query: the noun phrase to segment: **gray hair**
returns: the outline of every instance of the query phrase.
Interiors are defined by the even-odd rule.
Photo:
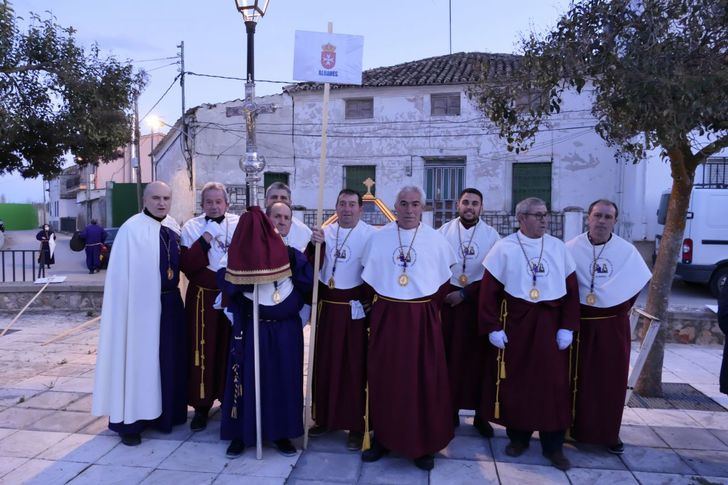
[[[204,203],[205,193],[209,190],[220,190],[223,194],[226,205],[228,202],[228,198],[227,191],[225,185],[219,182],[207,182],[203,187],[201,191],[200,198],[200,204]]]
[[[396,196],[395,203],[395,207],[401,199],[402,194],[406,192],[417,192],[420,197],[420,202],[424,205],[426,202],[426,196],[424,191],[421,187],[414,185],[409,185],[401,188]]]
[[[265,198],[267,199],[269,195],[269,193],[273,190],[284,190],[287,192],[289,200],[291,200],[291,190],[289,186],[282,182],[278,181],[274,182],[266,189],[265,194]]]
[[[531,208],[534,206],[542,205],[546,207],[546,203],[542,199],[534,197],[531,197],[524,199],[517,204],[515,210],[516,216],[522,214],[529,213]]]

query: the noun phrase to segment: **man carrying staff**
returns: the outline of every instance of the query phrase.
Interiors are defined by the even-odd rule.
[[[574,389],[575,415],[571,434],[577,441],[606,445],[611,453],[622,455],[624,448],[619,436],[628,378],[631,343],[629,315],[638,294],[652,276],[643,259],[633,245],[612,232],[618,217],[618,208],[614,202],[600,198],[588,207],[588,231],[567,242],[567,247],[575,261],[581,307],[581,323],[576,342]]]
[[[226,456],[233,458],[243,453],[245,446],[252,446],[256,444],[255,373],[253,331],[253,282],[258,285],[259,303],[260,395],[262,440],[271,442],[280,453],[286,456],[296,455],[297,450],[290,440],[303,434],[303,332],[299,312],[305,301],[310,301],[313,276],[313,269],[304,255],[296,249],[285,246],[282,239],[291,223],[292,210],[287,204],[279,202],[267,207],[265,217],[258,207],[252,207],[241,217],[229,249],[227,266],[218,271],[217,281],[223,293],[223,306],[234,315],[228,372],[222,408],[221,439],[231,440]]]
[[[365,244],[375,229],[361,220],[362,200],[361,194],[349,189],[344,189],[338,194],[336,206],[337,221],[323,229],[314,229],[307,252],[309,261],[313,261],[314,243],[321,243],[323,258],[319,284],[319,316],[317,324],[313,381],[314,413],[315,426],[309,430],[309,436],[317,437],[329,430],[342,429],[349,431],[347,449],[354,451],[361,448],[364,428],[366,371],[366,350],[367,342],[365,313],[362,303],[366,298],[362,278],[362,253]]]
[[[295,217],[291,217],[290,231],[283,237],[285,244],[302,252],[305,251],[311,237],[312,232],[307,225]],[[265,203],[266,209],[276,202],[283,202],[290,206],[292,205],[291,192],[290,188],[285,184],[281,182],[274,182],[267,188],[265,196]]]
[[[485,437],[493,437],[493,430],[487,420],[481,417],[479,408],[484,378],[488,376],[486,388],[491,390],[495,382],[495,349],[487,344],[485,337],[479,336],[477,322],[478,294],[483,272],[483,260],[490,249],[500,238],[497,231],[480,219],[483,199],[481,192],[474,188],[466,188],[461,193],[457,203],[458,217],[445,224],[438,229],[454,249],[457,260],[442,311],[442,324],[454,413],[453,424],[459,426],[459,409],[475,410],[474,427]]]
[[[519,231],[498,241],[483,261],[485,271],[480,287],[478,316],[481,334],[487,334],[492,345],[500,349],[497,358],[499,369],[495,392],[495,403],[481,402],[481,415],[493,413],[494,421],[506,426],[510,441],[505,450],[507,456],[518,457],[527,449],[533,431],[538,429],[543,453],[557,469],[568,470],[571,464],[562,451],[564,435],[571,422],[571,408],[569,380],[569,353],[565,350],[571,345],[574,330],[579,328],[578,286],[574,263],[562,241],[546,234],[548,214],[545,203],[537,198],[527,198],[516,205],[516,214],[520,227]]]
[[[362,255],[363,279],[374,291],[370,321],[371,330],[367,358],[369,413],[375,434],[374,445],[362,454],[363,462],[377,461],[391,450],[413,460],[418,469],[431,470],[434,466],[434,453],[445,447],[453,436],[452,408],[440,316],[440,311],[452,274],[450,268],[455,262],[453,250],[443,236],[419,220],[426,200],[420,187],[407,186],[401,189],[396,198],[397,219],[370,236]]]
[[[102,246],[108,236],[106,231],[99,226],[96,219],[91,219],[89,224],[80,232],[80,238],[84,240],[85,244],[86,262],[90,274],[100,271],[101,265],[100,259]]]
[[[141,433],[148,425],[169,433],[174,425],[185,423],[187,418],[186,379],[187,361],[183,302],[178,288],[179,278],[179,226],[168,214],[171,202],[172,191],[165,182],[157,181],[147,185],[143,193],[144,211],[126,221],[118,231],[106,275],[94,386],[92,413],[97,416],[109,415],[109,428],[120,434],[123,444],[133,447],[141,443]]]
[[[209,182],[202,188],[201,195],[203,215],[188,220],[182,228],[181,241],[182,249],[180,266],[190,282],[186,293],[187,334],[189,358],[188,404],[196,410],[190,425],[191,431],[200,431],[206,428],[209,411],[216,399],[221,401],[224,391],[229,345],[230,325],[223,312],[212,307],[219,291],[216,279],[216,272],[220,267],[220,260],[226,253],[240,217],[226,212],[229,206],[225,186],[217,182]]]

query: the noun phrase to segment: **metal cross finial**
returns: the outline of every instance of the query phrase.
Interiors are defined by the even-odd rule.
[[[364,196],[372,196],[371,189],[375,184],[375,183],[372,179],[368,177],[368,178],[361,183],[367,187],[367,192]]]

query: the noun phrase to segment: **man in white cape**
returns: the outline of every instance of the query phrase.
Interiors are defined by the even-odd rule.
[[[299,251],[304,252],[310,240],[312,232],[305,223],[294,217],[292,217],[289,231],[283,238],[286,245],[294,248]],[[266,209],[276,202],[283,202],[292,206],[291,193],[290,188],[285,184],[281,182],[274,182],[267,188],[265,196],[265,203]]]
[[[580,294],[581,324],[576,339],[574,364],[572,368],[577,370],[574,380],[575,416],[571,434],[576,440],[588,443],[605,445],[611,453],[622,454],[624,447],[619,436],[628,378],[631,341],[629,314],[639,293],[652,276],[634,245],[612,232],[618,217],[618,208],[613,201],[599,199],[590,205],[588,213],[588,231],[567,242],[567,247],[575,261]]]
[[[123,444],[130,446],[141,444],[141,431],[150,426],[169,433],[174,425],[185,423],[187,416],[186,381],[187,357],[185,346],[185,321],[183,304],[179,290],[179,226],[168,214],[171,201],[171,189],[165,183],[157,181],[147,185],[144,191],[144,211],[132,217],[121,226],[115,240],[105,282],[92,408],[92,415],[109,417],[109,428],[120,434]]]

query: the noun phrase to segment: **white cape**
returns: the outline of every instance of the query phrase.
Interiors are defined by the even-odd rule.
[[[370,236],[364,248],[362,259],[363,271],[361,277],[379,294],[386,297],[404,300],[419,299],[433,294],[452,277],[451,266],[455,264],[456,257],[452,248],[445,238],[429,225],[420,223],[407,266],[406,273],[409,279],[407,286],[401,286],[398,281],[403,272],[403,265],[399,258],[401,252],[406,256],[415,233],[415,229],[400,229],[401,249],[398,237],[397,225],[396,221],[388,224]]]
[[[324,228],[326,251],[323,255],[324,261],[319,278],[322,283],[327,284],[333,273],[334,260],[336,262],[336,271],[334,277],[334,281],[336,289],[349,289],[354,288],[362,284],[361,274],[363,270],[362,263],[362,255],[365,245],[369,238],[377,229],[360,220],[355,227],[350,229],[340,228],[338,222],[332,224]],[[338,259],[335,253],[339,250]],[[338,231],[338,244],[337,241],[337,229]]]
[[[542,238],[531,239],[519,231],[500,240],[496,243],[483,261],[483,266],[505,287],[505,291],[511,296],[531,302],[549,301],[558,299],[566,294],[566,278],[575,271],[575,263],[562,241],[548,234],[543,235],[543,253],[539,263],[539,258]],[[529,263],[537,267],[536,276],[536,286],[540,296],[536,299],[531,299],[529,294],[533,286],[532,274]],[[524,248],[520,248],[518,237]],[[524,249],[529,260],[524,255]]]
[[[231,213],[226,213],[223,221],[220,225],[222,229],[223,234],[211,241],[210,245],[210,249],[207,254],[209,263],[207,268],[215,272],[222,267],[220,261],[227,251],[239,220],[239,216]],[[204,214],[188,220],[182,227],[181,238],[181,245],[185,247],[190,248],[202,235],[207,224]]]
[[[283,237],[284,243],[288,246],[292,247],[302,252],[305,252],[306,247],[310,241],[312,233],[311,229],[298,219],[294,217],[292,217],[290,230],[287,236]]]
[[[459,216],[437,229],[448,241],[453,248],[457,261],[452,270],[451,284],[459,287],[463,287],[459,280],[460,274],[464,274],[468,277],[466,285],[481,280],[484,274],[482,261],[495,243],[499,240],[500,236],[496,230],[481,220],[473,227],[466,229],[461,225]],[[463,273],[463,259],[465,259],[465,270]]]
[[[597,257],[594,273],[594,293],[596,297],[596,303],[590,306],[606,308],[618,305],[628,300],[640,292],[652,276],[643,259],[633,244],[614,234],[606,244],[593,247],[587,236],[586,232],[566,242],[566,246],[576,263],[576,269],[579,286],[580,303],[586,305],[586,297],[591,288],[591,273],[595,252]]]
[[[162,412],[159,353],[161,305],[161,294],[159,237],[160,223],[142,212],[133,216],[121,226],[115,239],[105,281],[97,359],[95,373],[92,414],[98,416],[108,416],[111,422],[133,423],[138,420],[149,420],[157,418]],[[179,234],[179,225],[168,215],[161,223]]]

